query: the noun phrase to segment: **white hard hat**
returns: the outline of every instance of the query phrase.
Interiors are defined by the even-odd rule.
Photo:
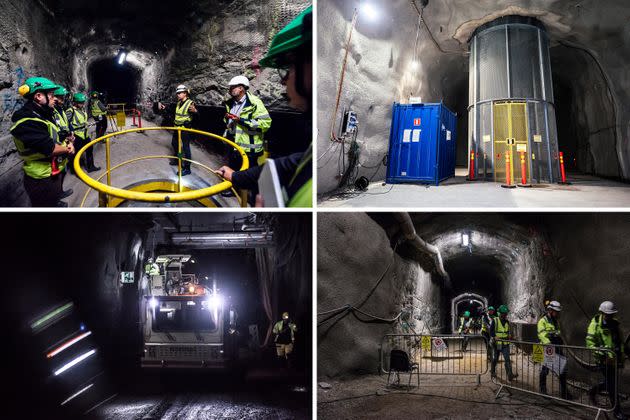
[[[557,301],[552,301],[547,305],[547,309],[549,309],[559,312],[563,309],[562,308],[561,304]]]
[[[240,75],[232,78],[229,83],[229,86],[243,85],[248,88],[250,86],[248,78],[244,76]]]
[[[605,301],[601,303],[598,310],[606,314],[614,314],[618,312],[618,311],[616,307],[613,302],[609,301]]]
[[[189,93],[189,90],[185,85],[181,84],[182,85],[178,85],[176,89],[176,93],[185,92]]]

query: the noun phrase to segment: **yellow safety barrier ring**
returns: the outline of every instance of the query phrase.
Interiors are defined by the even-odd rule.
[[[91,141],[77,152],[74,161],[75,172],[79,178],[91,188],[99,192],[99,207],[115,207],[128,200],[157,203],[169,203],[191,201],[196,201],[205,206],[215,206],[216,204],[210,197],[232,188],[232,183],[221,177],[218,172],[203,164],[196,161],[169,155],[155,155],[139,157],[122,162],[112,167],[110,142],[111,138],[129,133],[155,130],[178,131],[178,155],[182,156],[182,131],[185,131],[220,140],[237,150],[242,160],[240,171],[249,169],[249,161],[245,151],[235,143],[223,137],[210,133],[198,130],[181,127],[145,127],[132,129],[111,133]],[[111,173],[119,168],[138,161],[161,158],[176,159],[178,163],[178,183],[153,180],[139,183],[127,189],[111,186]],[[182,184],[182,160],[197,165],[223,180],[219,183],[205,188],[193,190]],[[89,177],[80,166],[80,159],[87,149],[101,142],[105,142],[106,164],[106,171],[96,179]],[[235,194],[241,206],[247,206],[247,201],[241,196]],[[82,208],[91,190],[88,190],[81,203]],[[106,176],[106,184],[100,181]],[[158,190],[170,192],[149,192]]]

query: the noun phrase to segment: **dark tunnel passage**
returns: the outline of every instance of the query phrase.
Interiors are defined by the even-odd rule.
[[[138,97],[141,74],[141,70],[126,62],[120,64],[118,58],[105,58],[97,60],[91,63],[87,69],[88,76],[89,92],[96,91],[103,94],[107,103],[124,103],[132,107],[139,102]]]
[[[554,96],[558,133],[558,147],[564,154],[567,167],[579,172],[617,178],[621,175],[619,159],[617,155],[617,142],[615,106],[612,99],[609,83],[605,78],[602,68],[595,57],[585,49],[562,44],[550,49],[550,54],[554,88]],[[563,71],[571,67],[572,73]]]
[[[493,256],[480,256],[469,254],[461,254],[445,261],[445,268],[449,274],[452,284],[452,289],[443,294],[443,301],[441,305],[442,314],[442,324],[446,326],[452,326],[457,319],[466,311],[470,311],[471,316],[478,316],[479,302],[471,298],[462,297],[463,303],[457,306],[457,313],[452,313],[452,303],[457,297],[468,293],[478,295],[486,299],[487,303],[496,307],[504,302],[503,282],[505,281],[501,272],[502,262]],[[473,304],[467,301],[473,300]]]

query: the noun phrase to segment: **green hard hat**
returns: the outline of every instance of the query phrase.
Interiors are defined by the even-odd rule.
[[[498,312],[500,313],[504,313],[507,314],[509,311],[508,307],[506,305],[502,305],[498,308]]]
[[[85,102],[86,100],[86,96],[82,93],[78,92],[80,93],[75,93],[73,96],[73,101],[76,102]]]
[[[58,89],[60,86],[54,83],[48,79],[43,77],[31,77],[26,80],[23,85],[18,88],[18,92],[21,96],[29,98],[39,91],[50,91]]]
[[[57,96],[64,96],[68,94],[68,92],[66,88],[62,86],[58,86],[58,88],[54,91],[54,95]]]
[[[266,56],[259,61],[261,67],[281,68],[287,63],[283,63],[282,60],[286,53],[290,52],[307,43],[312,41],[312,27],[307,27],[308,23],[304,23],[308,14],[308,20],[312,19],[312,6],[310,6],[301,13],[274,36]]]
[[[96,91],[92,91],[90,94],[90,96],[94,98],[94,97],[98,97],[99,93]]]
[[[493,306],[489,306],[487,309],[488,311],[493,310],[491,311],[495,311],[495,308]]]
[[[465,317],[470,317],[470,313],[469,311],[465,311],[463,315]]]

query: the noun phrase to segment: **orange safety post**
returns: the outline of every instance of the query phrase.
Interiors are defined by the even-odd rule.
[[[470,156],[469,175],[467,178],[468,181],[474,181],[476,180],[475,175],[475,152],[471,150]]]
[[[135,108],[131,110],[132,118],[132,125],[135,126],[136,124],[135,112]]]
[[[516,186],[511,183],[511,173],[510,166],[511,168],[510,152],[506,150],[505,157],[506,178],[506,182],[505,184],[501,184],[501,187],[506,188],[515,188]]]
[[[142,128],[142,124],[141,113],[140,111],[136,109],[136,111],[138,115],[138,127],[141,128]]]
[[[521,173],[521,183],[517,185],[520,187],[532,187],[530,186],[532,185],[527,183],[526,170],[526,165],[525,152],[520,152]]]
[[[567,182],[566,179],[566,175],[565,171],[564,164],[563,152],[559,152],[559,158],[561,174],[561,181],[557,183],[565,185],[570,185],[570,182]]]

